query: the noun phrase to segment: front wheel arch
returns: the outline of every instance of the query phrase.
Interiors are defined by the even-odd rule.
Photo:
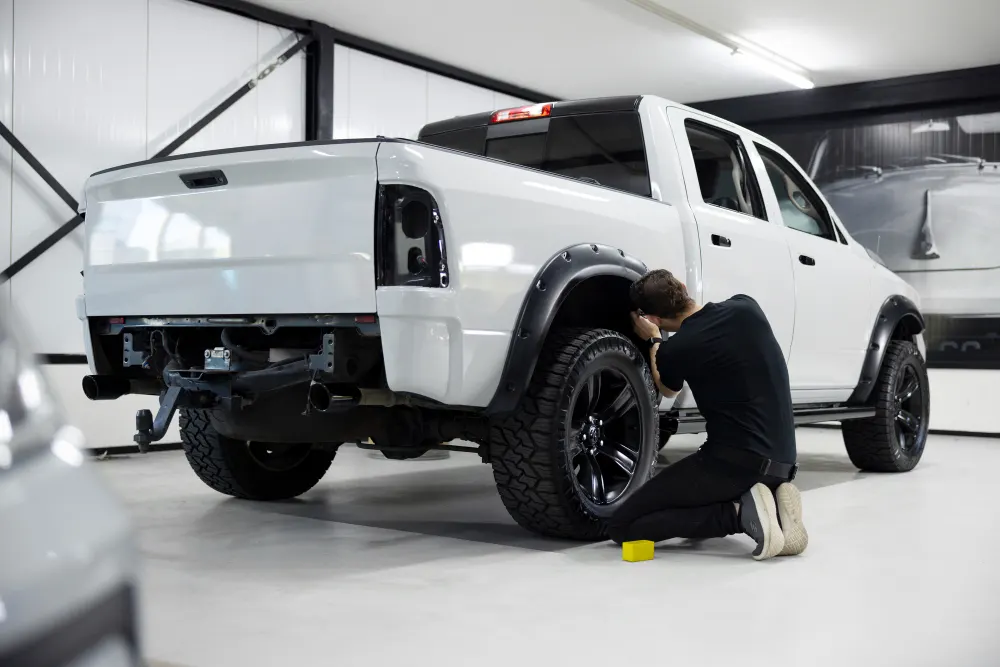
[[[916,304],[905,296],[893,295],[885,300],[875,320],[867,351],[863,363],[858,383],[847,403],[853,405],[864,405],[868,403],[883,365],[889,344],[894,340],[903,340],[914,341],[915,337],[925,330],[925,321]]]

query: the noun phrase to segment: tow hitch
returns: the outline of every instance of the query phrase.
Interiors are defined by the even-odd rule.
[[[170,386],[165,393],[155,418],[150,410],[146,409],[140,410],[136,413],[136,434],[133,439],[137,443],[140,453],[147,453],[151,443],[160,441],[165,435],[185,390],[178,386]]]

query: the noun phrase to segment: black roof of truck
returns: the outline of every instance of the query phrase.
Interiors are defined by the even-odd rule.
[[[554,102],[549,117],[555,117],[595,113],[628,111],[635,110],[643,96],[620,96],[600,98]],[[494,110],[452,118],[427,124],[420,130],[419,139],[443,133],[486,126],[490,124],[490,120]]]

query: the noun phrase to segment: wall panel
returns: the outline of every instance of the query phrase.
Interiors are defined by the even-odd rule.
[[[494,109],[502,109],[527,105],[531,103],[529,101],[517,98],[502,93],[494,93]]]
[[[13,8],[14,0],[0,0],[0,121],[10,128],[12,119],[13,31]],[[12,149],[7,143],[0,140],[0,272],[12,262],[10,244],[11,228]],[[0,309],[9,306],[10,284],[0,285]]]
[[[337,46],[335,51],[334,72],[334,138],[357,138],[381,135],[393,137],[416,138],[420,128],[426,123],[462,115],[527,104],[526,101],[439,75],[433,74],[343,46]]]
[[[305,140],[305,85],[306,61],[304,52],[300,52],[269,75],[251,94],[256,96],[257,112],[257,134],[256,143],[263,144],[291,142]],[[269,65],[282,53],[296,43],[300,36],[296,33],[270,25],[258,23],[258,73]]]
[[[338,49],[335,56],[335,75],[334,84],[335,114],[341,115],[341,122],[335,122],[335,138],[371,137],[381,135],[392,137],[415,138],[427,119],[427,72],[351,49]],[[343,60],[345,55],[349,72],[345,80],[338,80],[337,73],[343,73],[343,64],[337,67],[337,61]],[[338,98],[346,95],[346,103],[337,103]]]
[[[204,116],[258,71],[258,29],[255,21],[182,0],[149,0],[148,134],[149,138],[148,156],[155,153]],[[252,91],[177,150],[178,154],[256,144],[256,91]]]
[[[495,92],[435,74],[429,74],[427,92],[427,122],[433,122],[458,116],[493,110],[495,101]]]
[[[146,81],[146,3],[129,0],[92,0],[69,4],[60,0],[17,0],[12,24],[15,41],[13,65],[13,132],[72,194],[78,198],[84,181],[91,172],[116,164],[142,159],[145,153]],[[78,230],[11,279],[12,300],[40,351],[55,353],[80,353],[83,347],[73,299],[81,292],[81,235]],[[20,257],[74,214],[20,158],[15,157],[12,202],[12,256]]]

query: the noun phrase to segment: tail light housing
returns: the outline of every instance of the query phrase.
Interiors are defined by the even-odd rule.
[[[405,185],[380,185],[378,191],[376,230],[377,256],[377,283],[382,286],[449,287],[449,275],[444,230],[438,204],[430,193],[417,187]]]

